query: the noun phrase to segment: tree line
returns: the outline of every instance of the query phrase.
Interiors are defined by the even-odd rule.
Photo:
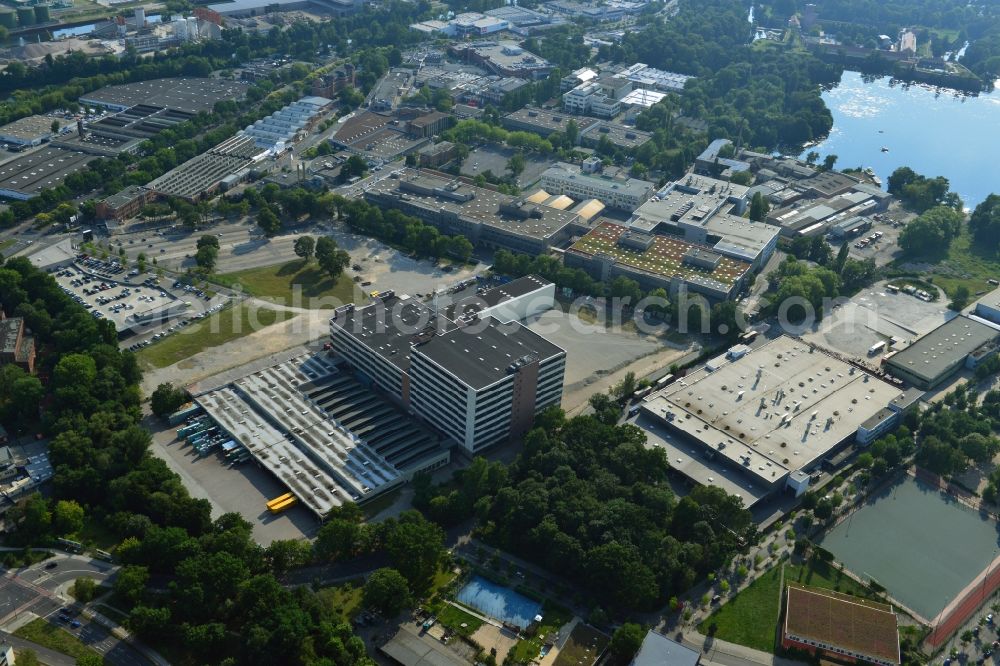
[[[477,536],[490,544],[520,556],[578,584],[597,606],[615,613],[651,609],[672,595],[685,591],[704,575],[728,562],[734,554],[756,539],[756,528],[741,499],[714,487],[698,487],[683,499],[675,497],[667,480],[670,468],[663,449],[646,447],[643,432],[634,426],[607,424],[590,415],[567,419],[560,409],[552,408],[536,417],[536,426],[525,438],[523,450],[511,465],[476,458],[469,468],[456,473],[453,483],[434,487],[426,477],[416,478],[414,503],[434,520],[447,525],[475,517]]]

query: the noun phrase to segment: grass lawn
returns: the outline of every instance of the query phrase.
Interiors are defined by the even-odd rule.
[[[54,625],[43,619],[38,618],[18,629],[13,633],[17,636],[77,659],[93,654],[99,653],[87,647],[73,635],[59,627]],[[109,663],[105,658],[104,663]]]
[[[124,626],[129,618],[127,614],[115,608],[102,603],[95,604],[96,611],[117,623]]]
[[[511,651],[508,656],[513,658],[515,663],[526,663],[537,658],[543,644],[549,640],[563,626],[572,620],[572,613],[568,610],[551,602],[545,601],[540,612],[543,618],[535,636],[518,642]]]
[[[953,296],[955,289],[960,285],[965,285],[973,295],[977,293],[994,289],[986,280],[1000,277],[1000,256],[972,247],[972,237],[965,229],[962,234],[954,240],[946,257],[929,271],[934,284],[945,290],[949,297]]]
[[[445,626],[462,636],[471,636],[483,623],[483,621],[467,612],[448,603],[438,615],[438,621]]]
[[[553,666],[592,666],[608,645],[610,638],[606,635],[583,623],[578,623],[570,635],[566,643],[556,658]]]
[[[712,624],[716,626],[715,636],[719,639],[773,653],[780,608],[780,591],[781,567],[777,565],[760,577],[698,625],[699,632],[709,635]],[[867,590],[852,579],[827,563],[820,562],[813,564],[801,565],[785,564],[785,580],[820,588],[831,589],[842,593],[868,597]]]
[[[256,308],[256,321],[252,322],[249,306],[243,305],[239,306],[227,308],[205,319],[181,329],[154,344],[140,350],[137,355],[141,364],[158,368],[162,368],[187,358],[204,350],[236,339],[294,315],[263,308]]]
[[[347,621],[357,613],[360,607],[362,599],[364,580],[360,579],[351,583],[345,583],[339,586],[322,588],[316,595],[335,613],[340,615],[342,621]]]
[[[245,293],[286,305],[319,309],[331,309],[341,304],[353,302],[360,303],[365,299],[363,294],[345,271],[335,282],[314,263],[298,259],[283,264],[279,264],[212,276],[212,281],[233,288],[240,284]]]
[[[17,242],[15,239],[6,239],[1,241],[0,242],[0,253],[13,245]]]

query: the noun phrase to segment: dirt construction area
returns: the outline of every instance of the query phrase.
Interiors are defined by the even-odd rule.
[[[586,322],[574,314],[564,312],[557,307],[526,322],[527,327],[543,336],[566,351],[567,357],[562,406],[570,415],[583,408],[593,393],[606,391],[632,370],[639,378],[670,365],[690,353],[691,349],[672,345],[659,337],[637,333],[630,325],[618,327]]]

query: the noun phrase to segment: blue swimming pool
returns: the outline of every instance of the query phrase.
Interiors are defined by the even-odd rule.
[[[489,616],[521,628],[526,628],[540,612],[541,604],[509,588],[491,582],[479,576],[475,576],[460,590],[456,597],[458,601],[476,609]]]

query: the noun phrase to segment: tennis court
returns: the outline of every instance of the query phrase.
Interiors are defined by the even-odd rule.
[[[541,604],[509,588],[491,582],[479,576],[475,576],[460,590],[456,597],[458,601],[478,610],[491,617],[523,629],[529,626],[541,609]]]
[[[870,500],[832,530],[820,543],[851,571],[866,580],[873,578],[887,589],[891,596],[928,620],[932,620],[998,555],[998,529],[995,521],[962,504],[943,492],[906,475],[903,480],[885,490]]]

